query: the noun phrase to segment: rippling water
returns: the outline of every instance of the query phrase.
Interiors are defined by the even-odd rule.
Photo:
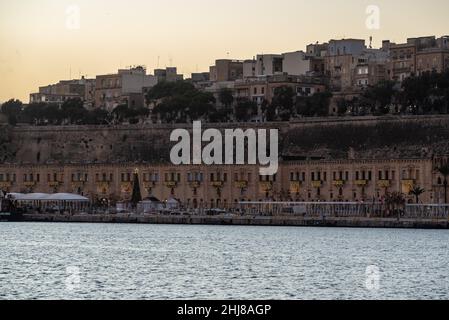
[[[132,225],[114,224],[68,224],[0,223],[0,299],[384,299],[449,299],[449,231],[416,230],[304,228],[211,226]],[[379,269],[379,274],[366,273],[369,265]]]

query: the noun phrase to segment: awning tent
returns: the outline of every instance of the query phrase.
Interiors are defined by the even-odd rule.
[[[137,207],[137,211],[140,213],[146,213],[154,211],[162,210],[164,207],[163,203],[158,199],[154,197],[150,197],[138,203]]]
[[[11,193],[7,195],[11,197],[20,204],[30,205],[36,208],[46,209],[47,208],[55,208],[59,210],[84,210],[89,204],[89,199],[85,197],[76,194],[60,193],[55,194],[37,193],[22,194],[20,193]]]
[[[179,208],[180,202],[177,200],[173,198],[171,198],[166,202],[166,206],[167,208],[172,210],[177,209]]]
[[[74,194],[62,193],[55,194],[37,193],[24,194],[18,193],[11,193],[7,194],[15,200],[20,201],[59,201],[88,202],[89,200],[88,198],[78,195]]]
[[[41,193],[31,193],[27,194],[15,194],[15,195],[14,199],[18,201],[39,201],[44,199],[49,196],[49,194]]]
[[[45,198],[42,200],[49,201],[72,201],[87,202],[90,200],[87,198],[79,195],[73,194],[63,193],[59,193],[57,194],[53,194],[49,195]]]

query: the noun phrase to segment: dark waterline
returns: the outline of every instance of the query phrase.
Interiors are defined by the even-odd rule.
[[[329,228],[162,225],[32,223],[0,223],[0,299],[385,299],[449,299],[449,232],[444,230],[365,229]],[[379,268],[378,289],[369,285],[370,265]]]

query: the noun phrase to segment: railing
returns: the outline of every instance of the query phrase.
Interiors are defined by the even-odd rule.
[[[392,218],[415,219],[449,219],[449,205],[437,204],[408,204],[404,206],[392,206],[382,203],[334,202],[240,202],[237,208],[245,214],[262,215],[283,215],[288,216],[319,217],[323,218],[327,217],[344,218]]]
[[[426,205],[422,204],[414,205],[416,204],[411,204],[406,206],[405,214],[404,217],[409,218],[432,219],[449,219],[449,205],[430,204]]]

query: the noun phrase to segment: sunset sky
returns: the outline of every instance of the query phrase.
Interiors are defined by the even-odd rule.
[[[376,48],[384,38],[401,43],[408,37],[431,35],[441,36],[449,34],[449,0],[317,0],[131,0],[0,0],[0,103],[14,97],[28,103],[29,93],[37,91],[39,86],[82,75],[93,77],[98,74],[114,73],[118,68],[133,65],[145,65],[151,74],[156,67],[177,66],[180,72],[188,75],[192,72],[208,71],[209,66],[218,58],[248,59],[259,53],[278,53],[305,49],[305,45],[318,41],[323,42],[333,38],[350,37],[368,39],[372,34]],[[369,30],[366,26],[366,9],[368,5],[378,5],[380,9],[380,30]],[[73,5],[80,11],[79,28],[73,22]]]

